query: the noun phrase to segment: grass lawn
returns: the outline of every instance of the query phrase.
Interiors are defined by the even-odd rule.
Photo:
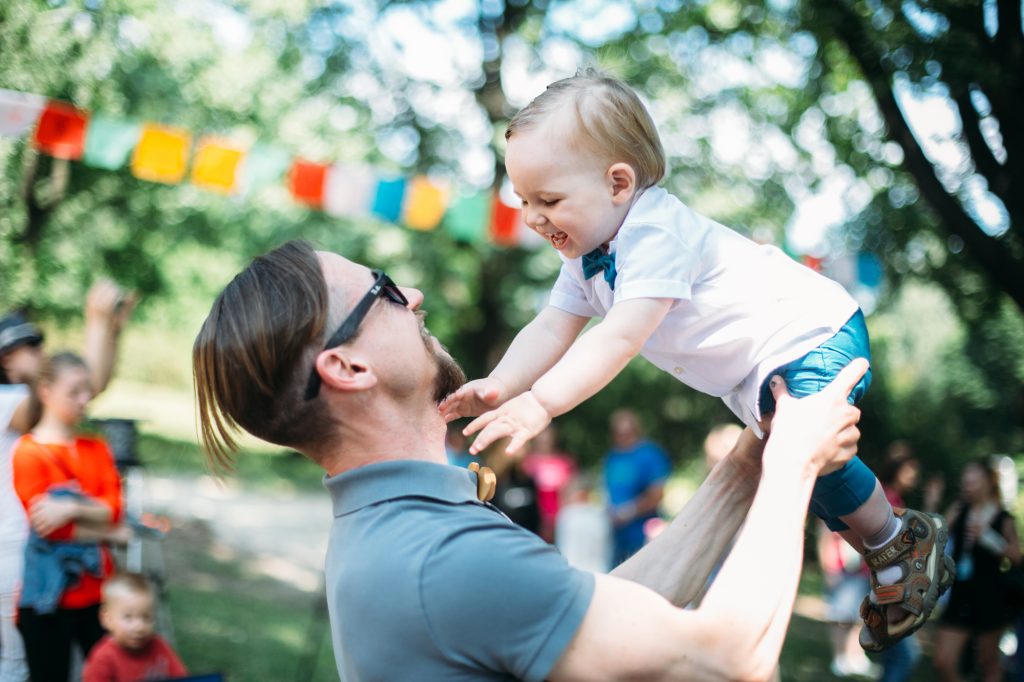
[[[197,522],[176,528],[164,548],[169,579],[168,595],[177,648],[190,670],[197,673],[223,671],[231,682],[338,681],[325,613],[318,610],[322,602],[319,597],[262,574],[251,567],[248,557],[227,551],[211,537],[204,524]]]

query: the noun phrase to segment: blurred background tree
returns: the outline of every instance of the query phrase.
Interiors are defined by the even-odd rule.
[[[446,175],[465,187],[501,187],[504,123],[549,82],[592,64],[624,78],[643,94],[662,133],[672,170],[664,185],[694,208],[754,238],[824,260],[834,277],[864,253],[884,265],[885,283],[856,291],[868,311],[875,344],[876,383],[865,403],[864,454],[877,461],[889,439],[908,438],[926,460],[950,469],[970,455],[1024,449],[1024,349],[1020,133],[1021,47],[1020,9],[1007,2],[906,2],[699,0],[577,0],[240,1],[13,0],[0,7],[0,87],[46,94],[104,114],[167,123],[228,137],[240,143],[273,142],[311,160],[368,162],[384,170]],[[189,187],[153,185],[130,176],[36,157],[23,141],[0,140],[0,306],[27,305],[53,324],[75,318],[85,287],[96,274],[107,273],[148,296],[138,324],[153,349],[164,334],[175,362],[141,359],[125,368],[140,379],[187,387],[187,349],[215,291],[250,257],[294,236],[387,268],[400,281],[427,291],[430,328],[475,375],[488,371],[517,330],[535,314],[560,265],[551,250],[457,243],[444,233],[416,233],[367,219],[341,220],[294,205],[283,186],[229,199]],[[629,403],[641,411],[653,434],[681,460],[694,457],[711,422],[731,418],[725,408],[638,360],[605,391],[559,421],[569,448],[591,463],[606,449],[606,416],[615,407]]]

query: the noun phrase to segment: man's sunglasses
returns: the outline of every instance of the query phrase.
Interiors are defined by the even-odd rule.
[[[377,270],[371,270],[375,278],[371,287],[327,341],[323,350],[337,347],[353,338],[362,322],[378,298],[385,297],[393,302],[404,306],[408,306],[408,300],[401,290],[385,272]],[[306,389],[305,400],[311,400],[317,396],[321,385],[321,379],[316,369],[314,360],[314,366]]]

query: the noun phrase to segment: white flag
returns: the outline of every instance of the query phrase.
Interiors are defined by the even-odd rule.
[[[32,130],[47,102],[47,98],[41,95],[13,91],[0,88],[0,136],[21,137]]]

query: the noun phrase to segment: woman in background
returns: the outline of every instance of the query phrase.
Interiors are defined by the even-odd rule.
[[[951,589],[949,602],[941,618],[936,638],[934,665],[942,682],[957,682],[960,656],[967,641],[973,636],[976,643],[975,659],[983,682],[999,682],[1002,678],[999,645],[1000,637],[1014,615],[1008,607],[999,576],[1004,560],[1018,566],[1022,560],[1013,517],[1001,505],[997,472],[987,458],[970,461],[964,468],[961,478],[961,498],[948,515],[953,545],[953,557],[957,567],[956,579]]]

